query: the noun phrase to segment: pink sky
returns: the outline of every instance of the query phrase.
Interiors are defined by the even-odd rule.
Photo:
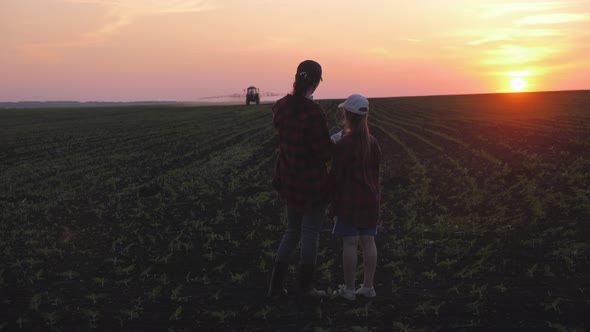
[[[343,98],[352,93],[360,93],[369,97],[500,92],[511,91],[510,80],[518,78],[525,82],[524,91],[581,89],[590,89],[590,1],[502,1],[460,0],[450,1],[428,0],[413,1],[389,0],[342,1],[330,0],[210,0],[1,0],[0,8],[0,101],[39,100],[121,101],[152,100],[192,101],[202,97],[241,93],[246,86],[254,85],[267,92],[286,93],[290,91],[296,66],[302,60],[313,59],[321,63],[324,70],[324,80],[315,94],[315,98]]]

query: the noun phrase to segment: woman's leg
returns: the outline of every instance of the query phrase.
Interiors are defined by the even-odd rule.
[[[319,244],[319,234],[325,217],[323,209],[316,212],[307,212],[303,214],[300,228],[301,232],[301,249],[300,264],[316,264]]]
[[[317,255],[319,244],[319,233],[325,217],[324,210],[319,208],[317,211],[312,211],[304,213],[301,225],[301,242],[300,265],[299,285],[303,295],[318,297],[324,297],[326,292],[316,290],[313,285]]]
[[[377,251],[374,239],[374,236],[363,235],[359,237],[363,251],[364,276],[363,287],[370,288],[374,287],[373,280],[376,269],[377,259]]]
[[[291,209],[287,208],[288,227],[283,236],[274,259],[272,271],[267,296],[272,297],[284,295],[287,293],[283,286],[284,280],[288,272],[289,261],[295,249],[300,237],[302,215]]]
[[[342,254],[344,278],[347,289],[351,290],[355,290],[355,277],[357,265],[357,252],[359,237],[357,236],[343,236],[343,250]]]
[[[275,260],[279,262],[288,262],[290,259],[299,241],[301,234],[301,227],[303,216],[303,214],[296,211],[290,208],[287,208],[287,218],[288,224],[287,229],[284,234],[280,243],[277,251]]]

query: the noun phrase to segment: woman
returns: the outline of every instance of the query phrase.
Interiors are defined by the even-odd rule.
[[[316,290],[313,286],[313,278],[319,241],[319,232],[325,217],[325,208],[327,200],[328,182],[327,162],[331,159],[334,145],[330,139],[326,117],[320,105],[313,101],[312,95],[322,80],[322,68],[316,61],[306,60],[298,65],[292,93],[277,101],[273,107],[273,123],[279,137],[279,153],[272,184],[287,207],[287,218],[288,225],[276,253],[268,294],[272,297],[285,295],[286,291],[283,287],[283,282],[288,269],[288,262],[299,242],[301,247],[299,273],[299,287],[302,295],[317,297],[325,296],[326,292]]]

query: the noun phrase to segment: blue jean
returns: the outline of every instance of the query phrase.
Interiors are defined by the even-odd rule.
[[[343,221],[339,217],[335,217],[335,221],[333,229],[331,234],[342,236],[377,236],[377,226],[370,227],[366,228],[358,228],[353,225]]]
[[[288,207],[287,214],[288,227],[283,236],[277,251],[276,260],[280,262],[288,262],[293,254],[298,243],[301,241],[300,264],[315,264],[319,245],[319,232],[322,226],[325,216],[324,209],[320,209],[316,212],[298,212],[293,209]]]

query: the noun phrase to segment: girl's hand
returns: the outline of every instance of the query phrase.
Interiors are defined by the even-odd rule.
[[[340,129],[339,131],[331,135],[330,138],[331,139],[333,143],[337,143],[342,137],[343,129],[337,128]]]

